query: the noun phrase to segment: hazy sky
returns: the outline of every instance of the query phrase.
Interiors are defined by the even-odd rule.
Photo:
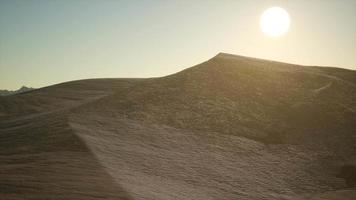
[[[300,64],[333,66],[356,69],[356,0],[304,0],[286,1],[249,0],[181,1],[154,0],[150,1],[90,0],[0,0],[0,89],[16,89],[23,85],[34,87],[39,87],[76,79],[106,77],[147,77],[168,75],[206,60],[221,52],[264,58]],[[290,32],[279,38],[271,38],[262,33],[259,26],[259,18],[263,11],[271,6],[279,6],[287,10],[291,19]]]

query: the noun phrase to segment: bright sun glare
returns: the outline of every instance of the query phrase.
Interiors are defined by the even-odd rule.
[[[263,32],[267,35],[273,37],[277,37],[282,35],[287,32],[289,28],[290,22],[289,13],[288,15],[287,11],[282,8],[278,7],[273,7],[264,11],[260,19],[260,25],[262,32]]]

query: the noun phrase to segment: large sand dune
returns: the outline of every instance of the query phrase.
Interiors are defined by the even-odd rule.
[[[210,199],[269,200],[341,200],[356,199],[356,71],[336,68],[302,66],[225,54],[220,54],[206,62],[167,77],[144,79],[98,79],[69,82],[7,97],[0,97],[0,199],[106,199],[171,200],[175,199],[206,200]]]

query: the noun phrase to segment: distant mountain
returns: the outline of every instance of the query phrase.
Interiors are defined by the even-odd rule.
[[[0,96],[7,96],[16,94],[25,92],[30,91],[35,89],[33,88],[24,86],[23,85],[20,89],[12,91],[8,90],[0,90]]]
[[[326,67],[303,66],[221,53],[206,62],[165,77],[141,79],[91,79],[63,83],[0,99],[0,199],[79,199],[92,200],[96,199],[151,200],[234,200],[356,200],[356,74],[354,70]]]

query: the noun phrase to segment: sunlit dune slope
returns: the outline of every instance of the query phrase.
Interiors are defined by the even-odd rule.
[[[109,79],[87,80],[65,83],[9,97],[0,98],[0,157],[0,186],[0,195],[10,199],[21,199],[22,195],[30,195],[55,199],[107,199],[228,199],[299,199],[355,199],[356,175],[356,71],[334,68],[302,66],[226,54],[220,54],[206,62],[166,77],[146,79]]]

